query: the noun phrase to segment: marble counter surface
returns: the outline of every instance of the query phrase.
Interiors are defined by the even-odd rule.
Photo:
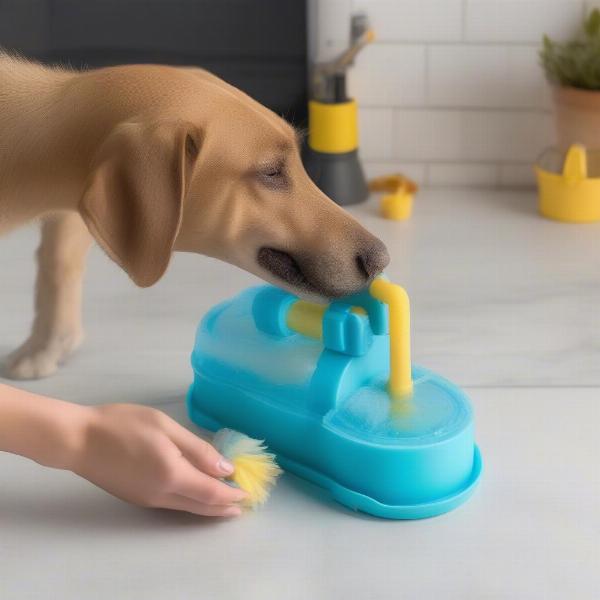
[[[480,488],[467,505],[445,516],[420,522],[389,522],[353,514],[327,500],[315,487],[286,474],[265,509],[228,523],[129,507],[69,473],[47,470],[21,458],[0,453],[0,598],[5,598],[246,599],[374,599],[600,598],[600,280],[600,225],[571,226],[545,221],[536,215],[534,193],[426,189],[417,198],[414,217],[404,224],[379,219],[374,201],[351,211],[387,243],[393,260],[387,274],[410,291],[413,310],[414,360],[461,384],[472,398],[485,469]],[[197,321],[212,304],[257,281],[252,276],[209,259],[188,255],[177,255],[166,277],[153,288],[140,291],[96,249],[92,253],[86,285],[85,315],[88,338],[83,348],[59,374],[46,380],[21,384],[28,389],[82,403],[129,401],[156,405],[186,423],[182,399],[190,379],[189,354]],[[26,229],[0,240],[0,354],[5,354],[25,337],[31,316],[35,229]]]

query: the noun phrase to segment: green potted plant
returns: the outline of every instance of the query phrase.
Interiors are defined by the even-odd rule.
[[[543,46],[540,52],[540,59],[548,80],[553,86],[553,94],[556,111],[557,142],[560,149],[566,151],[573,143],[580,143],[590,149],[600,149],[600,11],[594,8],[583,22],[582,31],[573,39],[564,43],[554,41],[545,35],[543,39]]]

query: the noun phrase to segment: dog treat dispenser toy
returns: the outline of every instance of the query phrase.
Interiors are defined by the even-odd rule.
[[[196,424],[214,431],[226,427],[239,430],[252,437],[264,440],[283,468],[322,487],[339,502],[355,510],[390,519],[418,519],[442,514],[462,504],[472,494],[481,473],[481,457],[474,440],[473,414],[468,399],[458,387],[429,370],[411,364],[409,299],[404,289],[379,277],[364,292],[336,301],[327,306],[310,303],[269,285],[252,288],[210,310],[199,325],[192,357],[194,380],[187,397],[189,415]]]

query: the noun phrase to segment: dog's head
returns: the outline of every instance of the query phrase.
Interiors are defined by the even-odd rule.
[[[197,252],[224,260],[298,294],[334,298],[363,289],[386,266],[389,259],[385,246],[320,191],[308,177],[301,162],[296,131],[281,119],[239,92],[211,80],[205,83],[204,104],[200,107],[179,106],[176,114],[154,114],[119,124],[104,142],[97,156],[79,209],[90,230],[107,253],[142,287],[156,282],[166,270],[173,250]]]

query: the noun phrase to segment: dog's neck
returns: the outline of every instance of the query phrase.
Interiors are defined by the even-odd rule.
[[[77,211],[95,151],[114,123],[114,118],[102,113],[102,103],[77,103],[73,93],[83,74],[62,70],[49,68],[0,55],[0,234],[53,211]],[[97,106],[97,114],[90,114],[90,105]]]
[[[63,193],[56,187],[57,177],[56,169],[59,163],[57,153],[62,152],[60,141],[54,136],[59,135],[53,123],[60,100],[60,91],[71,76],[66,72],[53,70],[0,55],[0,233],[51,211],[76,208],[72,193]]]

